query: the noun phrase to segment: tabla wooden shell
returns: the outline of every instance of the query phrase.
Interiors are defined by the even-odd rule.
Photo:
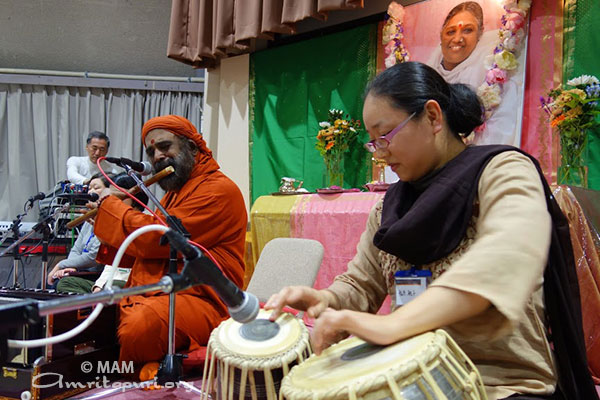
[[[417,399],[487,399],[481,377],[473,364],[448,334],[441,329],[434,332],[428,332],[388,346],[376,346],[368,344],[356,337],[346,339],[328,348],[319,356],[313,355],[303,363],[293,368],[282,382],[280,397],[291,400],[386,399],[412,400]]]

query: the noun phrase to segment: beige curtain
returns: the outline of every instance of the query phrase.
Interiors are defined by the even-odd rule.
[[[266,39],[273,39],[273,34],[278,33],[293,34],[295,29],[295,23],[307,18],[326,19],[328,11],[347,9],[363,8],[363,0],[172,0],[172,7],[167,55],[171,58],[198,67],[214,67],[220,58],[243,53],[250,52],[252,40],[257,38]]]

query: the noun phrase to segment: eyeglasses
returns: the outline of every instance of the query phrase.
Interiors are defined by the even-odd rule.
[[[392,138],[417,114],[414,111],[408,118],[395,127],[395,128],[385,135],[378,138],[372,140],[364,144],[365,148],[371,153],[374,153],[378,150],[387,148],[391,142]]]

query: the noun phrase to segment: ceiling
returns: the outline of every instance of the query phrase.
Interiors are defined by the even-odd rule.
[[[171,0],[0,0],[0,68],[37,69],[67,71],[84,71],[117,74],[181,76],[196,76],[198,71],[187,65],[170,59],[166,56],[171,4]]]

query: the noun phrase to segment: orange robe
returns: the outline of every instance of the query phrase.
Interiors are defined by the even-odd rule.
[[[218,170],[218,164],[209,156],[204,156],[196,165],[187,183],[177,192],[169,191],[160,202],[168,213],[179,218],[191,235],[191,239],[205,247],[217,261],[228,278],[239,287],[243,284],[245,235],[247,224],[247,213],[241,192],[233,182]],[[134,296],[123,299],[120,304],[120,319],[118,335],[121,346],[120,361],[132,361],[137,364],[161,360],[167,352],[168,324],[168,294],[156,293]],[[175,342],[177,351],[191,351],[207,343],[210,333],[220,322],[228,317],[227,308],[209,286],[201,285],[177,293],[176,298]],[[129,234],[143,226],[157,223],[155,217],[134,210],[112,195],[104,200],[99,208],[95,223],[95,233],[105,246],[119,247]],[[127,248],[127,254],[136,258],[126,287],[157,283],[168,271],[169,245],[159,246],[159,240],[162,232],[154,231],[140,236]],[[112,264],[112,259],[101,262]],[[180,261],[179,271],[184,267]]]

